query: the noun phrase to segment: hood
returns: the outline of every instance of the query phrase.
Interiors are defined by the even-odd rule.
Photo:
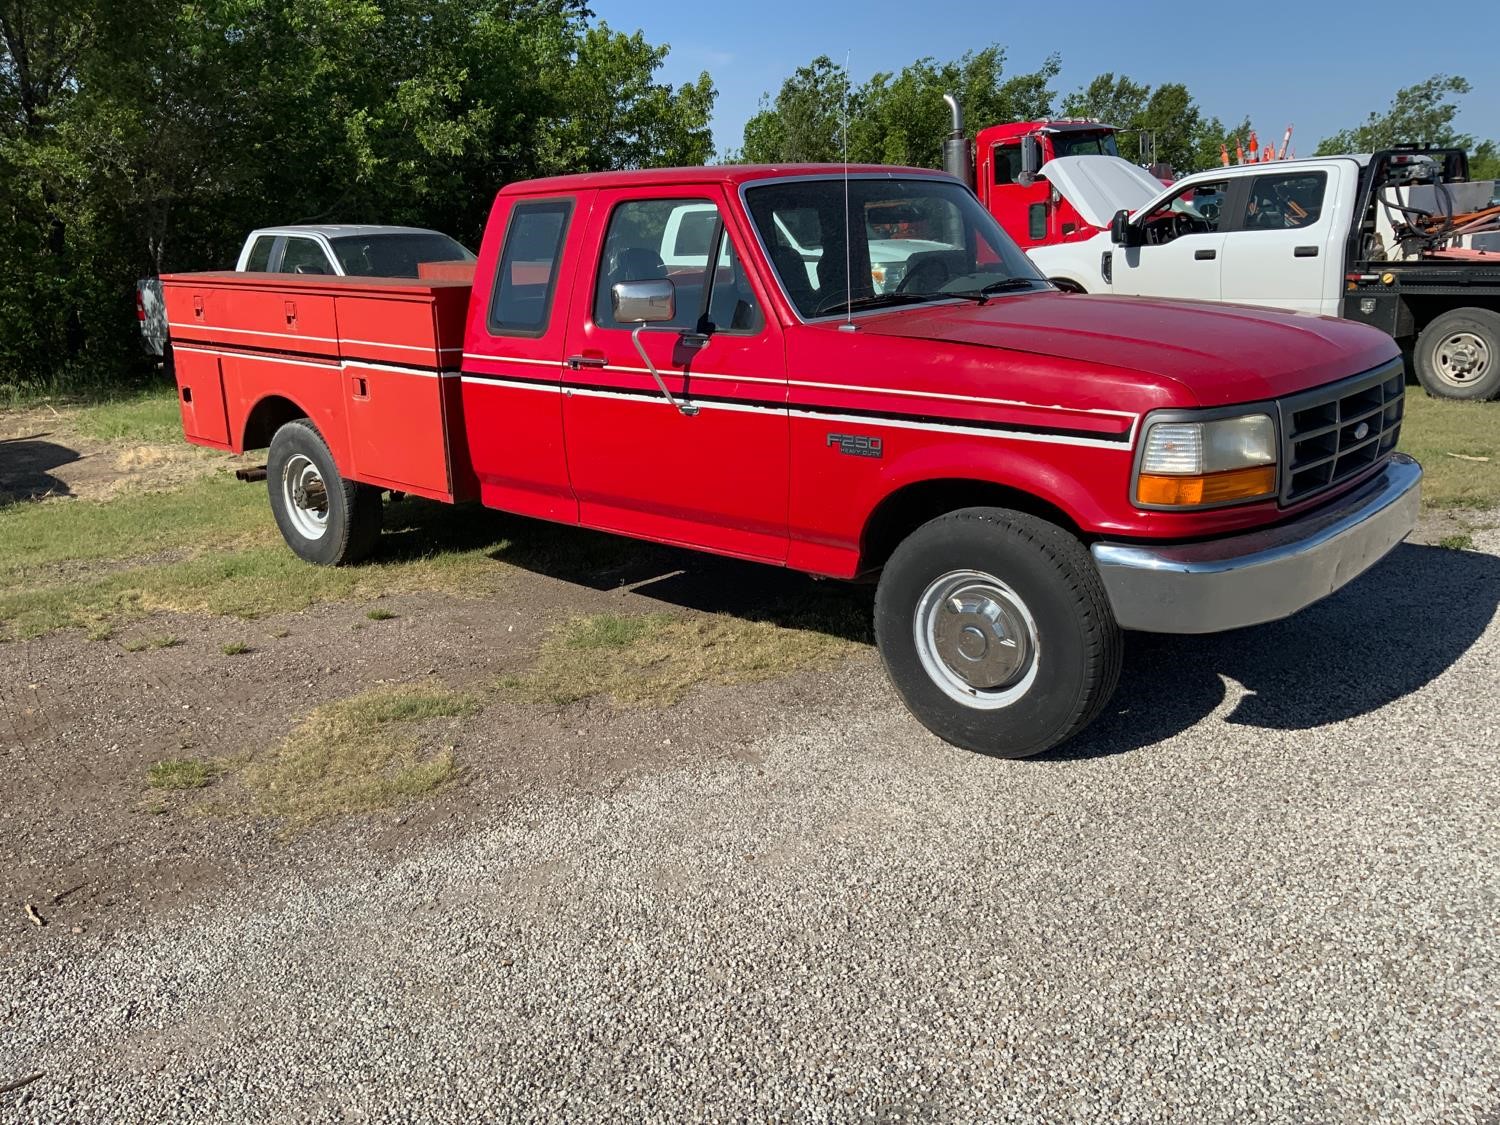
[[[1164,185],[1148,172],[1122,158],[1102,155],[1056,157],[1043,165],[1039,174],[1049,180],[1087,223],[1100,229],[1108,229],[1114,214],[1122,208],[1134,212],[1162,192]]]
[[[990,348],[1070,360],[1155,376],[1180,384],[1194,400],[1182,405],[1232,405],[1288,395],[1371,369],[1399,355],[1393,340],[1378,329],[1342,320],[1249,307],[1163,299],[1046,293],[996,298],[983,306],[967,303],[915,308],[861,320],[864,333]]]

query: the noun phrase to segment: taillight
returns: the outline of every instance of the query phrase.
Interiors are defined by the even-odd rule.
[[[144,322],[146,319],[146,313],[142,292],[138,289],[136,293],[136,301],[137,317],[139,322]]]

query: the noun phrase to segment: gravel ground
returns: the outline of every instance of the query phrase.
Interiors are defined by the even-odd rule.
[[[1121,695],[1096,728],[1068,750],[1031,762],[997,762],[957,752],[926,735],[896,706],[871,660],[855,660],[838,681],[843,694],[772,713],[748,752],[677,762],[595,794],[529,791],[493,808],[459,838],[419,840],[394,862],[356,857],[335,873],[309,868],[63,948],[40,943],[0,963],[0,1083],[38,1071],[45,1077],[0,1099],[0,1116],[25,1122],[622,1120],[1500,1122],[1500,967],[1496,960],[1500,845],[1500,532],[1484,531],[1475,553],[1409,545],[1349,591],[1290,622],[1215,638],[1133,640]]]

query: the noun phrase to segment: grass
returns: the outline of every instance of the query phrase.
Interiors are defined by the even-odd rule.
[[[182,441],[182,425],[175,387],[166,385],[106,401],[92,403],[80,408],[70,421],[80,433],[102,440],[135,443],[178,443]]]
[[[151,649],[162,649],[175,647],[181,643],[180,639],[174,636],[165,635],[152,637],[137,637],[122,643],[122,648],[127,652],[135,653]]]
[[[528,674],[503,680],[501,685],[526,700],[561,705],[597,695],[608,696],[616,705],[672,704],[699,683],[750,683],[774,678],[802,668],[831,666],[858,648],[849,637],[808,622],[809,628],[723,615],[707,617],[660,614],[623,615],[603,614],[576,618],[549,634]]]
[[[0,511],[0,639],[29,638],[65,628],[103,629],[162,611],[252,619],[332,601],[374,599],[388,594],[432,590],[479,597],[493,592],[506,582],[506,571],[494,558],[520,548],[498,532],[485,515],[412,500],[390,505],[381,556],[359,567],[329,568],[304,564],[279,540],[262,490],[214,477],[166,494],[132,494],[105,504],[19,505]],[[55,578],[45,566],[71,558],[122,563],[113,569],[91,569]],[[175,546],[192,552],[188,558],[131,565],[131,556]],[[150,529],[150,535],[135,536],[133,528]]]
[[[398,807],[446,787],[459,773],[451,747],[424,755],[412,724],[473,714],[481,706],[476,698],[439,685],[429,684],[376,689],[315,709],[271,755],[247,765],[241,776],[259,812],[299,825],[333,817]]]
[[[101,404],[129,400],[142,395],[172,394],[158,368],[143,358],[127,366],[107,359],[91,358],[57,370],[49,376],[21,378],[0,373],[0,408],[29,408],[44,404],[61,406],[78,403]]]
[[[253,651],[252,647],[248,644],[243,642],[232,642],[224,644],[221,648],[221,652],[227,656],[232,656],[246,654]]]
[[[107,502],[23,503],[0,508],[0,589],[30,581],[39,570],[57,563],[124,559],[171,550],[227,547],[249,541],[269,541],[277,535],[263,488],[251,487],[222,473],[192,481],[174,491],[127,493]]]
[[[1473,548],[1474,542],[1472,534],[1466,531],[1448,535],[1438,541],[1438,546],[1452,550],[1468,550]]]
[[[373,608],[366,612],[365,616],[372,621],[385,621],[394,619],[398,616],[394,612],[383,608]]]
[[[1435,509],[1500,508],[1500,403],[1467,403],[1429,398],[1418,388],[1408,388],[1400,448],[1420,461],[1424,467],[1423,505]]]
[[[158,761],[148,769],[148,783],[152,788],[160,790],[190,790],[205,787],[222,771],[218,764],[200,759],[184,758]]]

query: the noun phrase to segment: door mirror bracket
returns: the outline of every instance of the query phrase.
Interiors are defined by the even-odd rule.
[[[1111,222],[1110,231],[1112,243],[1126,247],[1138,246],[1144,244],[1144,232],[1141,228],[1130,223],[1130,212],[1125,209],[1120,209],[1114,215]]]
[[[667,387],[658,369],[643,346],[640,334],[652,325],[673,320],[675,316],[675,285],[669,278],[619,282],[611,288],[612,309],[617,323],[635,323],[631,338],[636,351],[664,397],[681,415],[690,417],[699,414],[697,405],[678,401]]]

